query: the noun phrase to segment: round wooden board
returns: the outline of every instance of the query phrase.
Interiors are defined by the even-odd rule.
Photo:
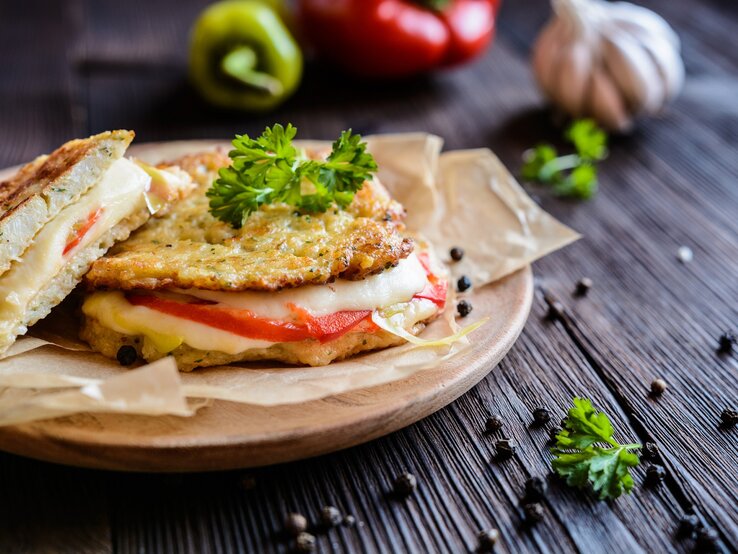
[[[0,428],[0,449],[33,458],[71,465],[115,470],[176,472],[232,469],[265,465],[319,455],[366,442],[405,427],[439,410],[473,387],[503,358],[524,326],[532,300],[532,273],[529,267],[473,293],[474,319],[490,315],[490,321],[472,335],[472,346],[440,367],[420,372],[405,380],[301,404],[263,407],[218,401],[191,418],[130,416],[111,414],[82,414],[12,427]]]
[[[82,414],[16,426],[0,428],[0,450],[52,462],[91,468],[132,471],[177,472],[221,470],[267,465],[320,455],[366,442],[405,427],[441,409],[477,384],[506,354],[523,328],[530,309],[533,293],[532,270],[527,267],[499,281],[474,291],[471,295],[474,310],[467,323],[489,315],[489,321],[471,335],[471,347],[436,368],[419,372],[407,379],[299,404],[265,407],[221,401],[201,410],[193,418],[136,416],[113,414]],[[166,145],[166,157],[172,158],[198,145],[211,146],[215,141],[187,142],[156,145],[158,159]],[[145,158],[149,145],[131,149],[132,154]]]

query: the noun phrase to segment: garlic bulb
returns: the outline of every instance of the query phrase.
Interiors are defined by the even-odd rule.
[[[608,129],[622,131],[630,130],[634,117],[644,114],[655,114],[680,91],[684,80],[684,67],[680,54],[679,38],[665,20],[651,10],[626,2],[611,2],[600,0],[552,0],[554,16],[543,29],[534,46],[533,59],[534,72],[541,88],[552,101],[573,117],[591,116]]]

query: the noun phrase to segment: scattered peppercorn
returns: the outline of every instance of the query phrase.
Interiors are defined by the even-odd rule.
[[[551,321],[555,321],[561,319],[563,316],[564,311],[564,307],[559,301],[554,301],[549,304],[547,315],[547,318]]]
[[[478,551],[487,553],[493,551],[497,542],[499,538],[499,531],[496,529],[487,529],[489,530],[484,530],[478,533]]]
[[[316,541],[315,537],[311,534],[306,532],[302,532],[297,536],[296,543],[296,547],[299,552],[311,552],[315,550],[316,546]]]
[[[651,442],[646,442],[644,446],[642,451],[642,455],[643,459],[650,461],[655,461],[658,459],[659,453],[658,447],[655,443]]]
[[[472,310],[472,305],[466,300],[461,300],[457,305],[457,310],[458,314],[462,317],[467,317]]]
[[[545,497],[547,490],[547,484],[545,480],[538,476],[533,476],[526,480],[525,485],[525,499],[531,501],[540,501]]]
[[[307,527],[307,521],[305,517],[301,514],[297,513],[291,513],[287,515],[284,526],[286,531],[291,535],[296,536],[305,531]]]
[[[116,356],[117,360],[121,365],[126,366],[133,365],[131,364],[135,363],[138,357],[138,353],[134,347],[130,345],[122,345],[118,350]]]
[[[512,457],[515,453],[517,448],[517,444],[515,440],[507,438],[503,438],[496,441],[495,446],[498,459],[507,459]]]
[[[720,335],[718,342],[719,346],[717,351],[720,353],[728,354],[732,352],[734,347],[738,340],[735,335],[735,334],[729,331],[726,331]]]
[[[458,292],[464,292],[472,287],[472,283],[469,277],[464,275],[458,279],[457,284],[457,288]]]
[[[343,525],[348,526],[350,527],[355,525],[356,521],[355,517],[354,516],[349,514],[350,515],[346,515],[343,519]]]
[[[738,425],[738,411],[726,408],[722,411],[721,416],[721,422],[724,427],[733,427]]]
[[[556,427],[552,427],[549,431],[549,434],[551,441],[556,442],[557,440],[557,435],[563,431],[563,428],[559,426],[554,426]]]
[[[691,537],[699,527],[700,523],[698,517],[693,514],[684,514],[680,519],[678,528],[677,532],[678,536],[683,537]]]
[[[485,425],[485,430],[490,433],[496,432],[500,430],[503,426],[503,422],[500,416],[494,415],[487,418]]]
[[[660,465],[656,464],[651,464],[646,470],[646,474],[645,485],[651,487],[655,487],[659,485],[664,479],[666,475],[666,471],[664,467]]]
[[[710,552],[717,552],[719,537],[716,530],[708,527],[700,527],[697,532],[697,538],[694,551],[707,553]]]
[[[664,393],[667,388],[667,383],[662,379],[659,378],[654,380],[651,384],[651,393],[655,396],[660,396]]]
[[[405,472],[397,477],[394,482],[393,491],[399,496],[409,496],[417,487],[417,480],[415,476],[409,472]]]
[[[541,426],[549,422],[551,418],[550,411],[545,407],[539,407],[533,410],[534,425]]]
[[[576,284],[575,294],[579,296],[586,296],[589,290],[592,288],[593,284],[592,279],[585,277],[579,280]]]
[[[340,524],[343,519],[341,512],[333,506],[324,506],[321,512],[321,522],[325,525],[330,527],[334,527]]]
[[[544,516],[544,512],[543,508],[541,504],[537,502],[533,502],[524,505],[523,509],[525,517],[526,522],[533,524],[542,521]]]
[[[462,260],[460,259],[462,259],[464,255],[464,251],[461,247],[455,246],[451,248],[449,253],[452,260],[457,262]]]

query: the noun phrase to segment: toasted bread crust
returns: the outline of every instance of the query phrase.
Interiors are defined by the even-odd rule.
[[[47,156],[41,156],[23,167],[12,177],[0,183],[0,274],[7,270],[13,260],[18,259],[37,232],[65,206],[75,201],[99,180],[112,163],[121,157],[134,137],[133,131],[118,130],[105,132],[88,138],[69,141]]]
[[[323,214],[299,215],[288,205],[267,205],[251,215],[239,230],[211,216],[205,192],[228,159],[221,152],[210,152],[173,161],[200,183],[201,188],[179,204],[166,217],[151,221],[125,242],[118,245],[105,257],[95,262],[85,279],[88,288],[135,289],[194,288],[225,291],[261,290],[272,291],[309,284],[325,284],[338,278],[360,279],[392,267],[413,251],[413,241],[401,235],[404,210],[376,180],[367,182],[347,210],[332,209]]]

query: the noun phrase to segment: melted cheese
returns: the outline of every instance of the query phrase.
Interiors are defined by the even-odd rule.
[[[149,339],[160,353],[169,353],[183,342],[194,348],[208,351],[212,350],[232,354],[236,354],[251,348],[262,348],[270,346],[271,342],[251,339],[189,320],[183,319],[142,306],[135,306],[129,303],[121,291],[97,292],[86,299],[82,307],[83,314],[96,318],[105,326],[117,332],[129,335],[143,335]]]
[[[288,304],[293,303],[318,316],[348,310],[372,310],[386,306],[410,301],[414,295],[422,290],[428,281],[425,271],[416,256],[412,255],[394,268],[360,281],[339,280],[329,285],[309,286],[272,293],[264,292],[225,293],[190,289],[179,292],[250,311],[258,316],[283,320],[291,314]],[[143,335],[150,339],[156,348],[163,353],[170,352],[182,343],[201,350],[238,354],[248,349],[269,347],[273,342],[251,339],[167,314],[142,306],[132,306],[121,291],[95,293],[86,299],[82,307],[83,313],[98,320],[105,326],[117,332],[129,335]],[[421,299],[416,309],[411,311],[407,321],[409,327],[433,315],[438,310],[434,303]]]
[[[40,230],[21,258],[13,264],[9,270],[0,276],[0,326],[13,324],[21,320],[30,302],[59,272],[77,252],[100,239],[108,230],[133,213],[145,206],[144,193],[150,182],[150,177],[140,168],[126,159],[120,159],[112,164],[101,180],[76,202],[66,207]],[[65,247],[77,226],[88,219],[89,215],[102,207],[100,216],[75,247],[64,255]]]
[[[191,289],[174,291],[241,309],[246,309],[262,317],[273,319],[286,319],[291,313],[288,305],[293,304],[307,310],[316,317],[342,311],[369,310],[407,301],[424,288],[427,282],[426,272],[414,253],[407,258],[401,260],[397,266],[381,273],[358,281],[338,280],[327,285],[306,286],[273,292],[252,291],[248,292],[222,292]]]

